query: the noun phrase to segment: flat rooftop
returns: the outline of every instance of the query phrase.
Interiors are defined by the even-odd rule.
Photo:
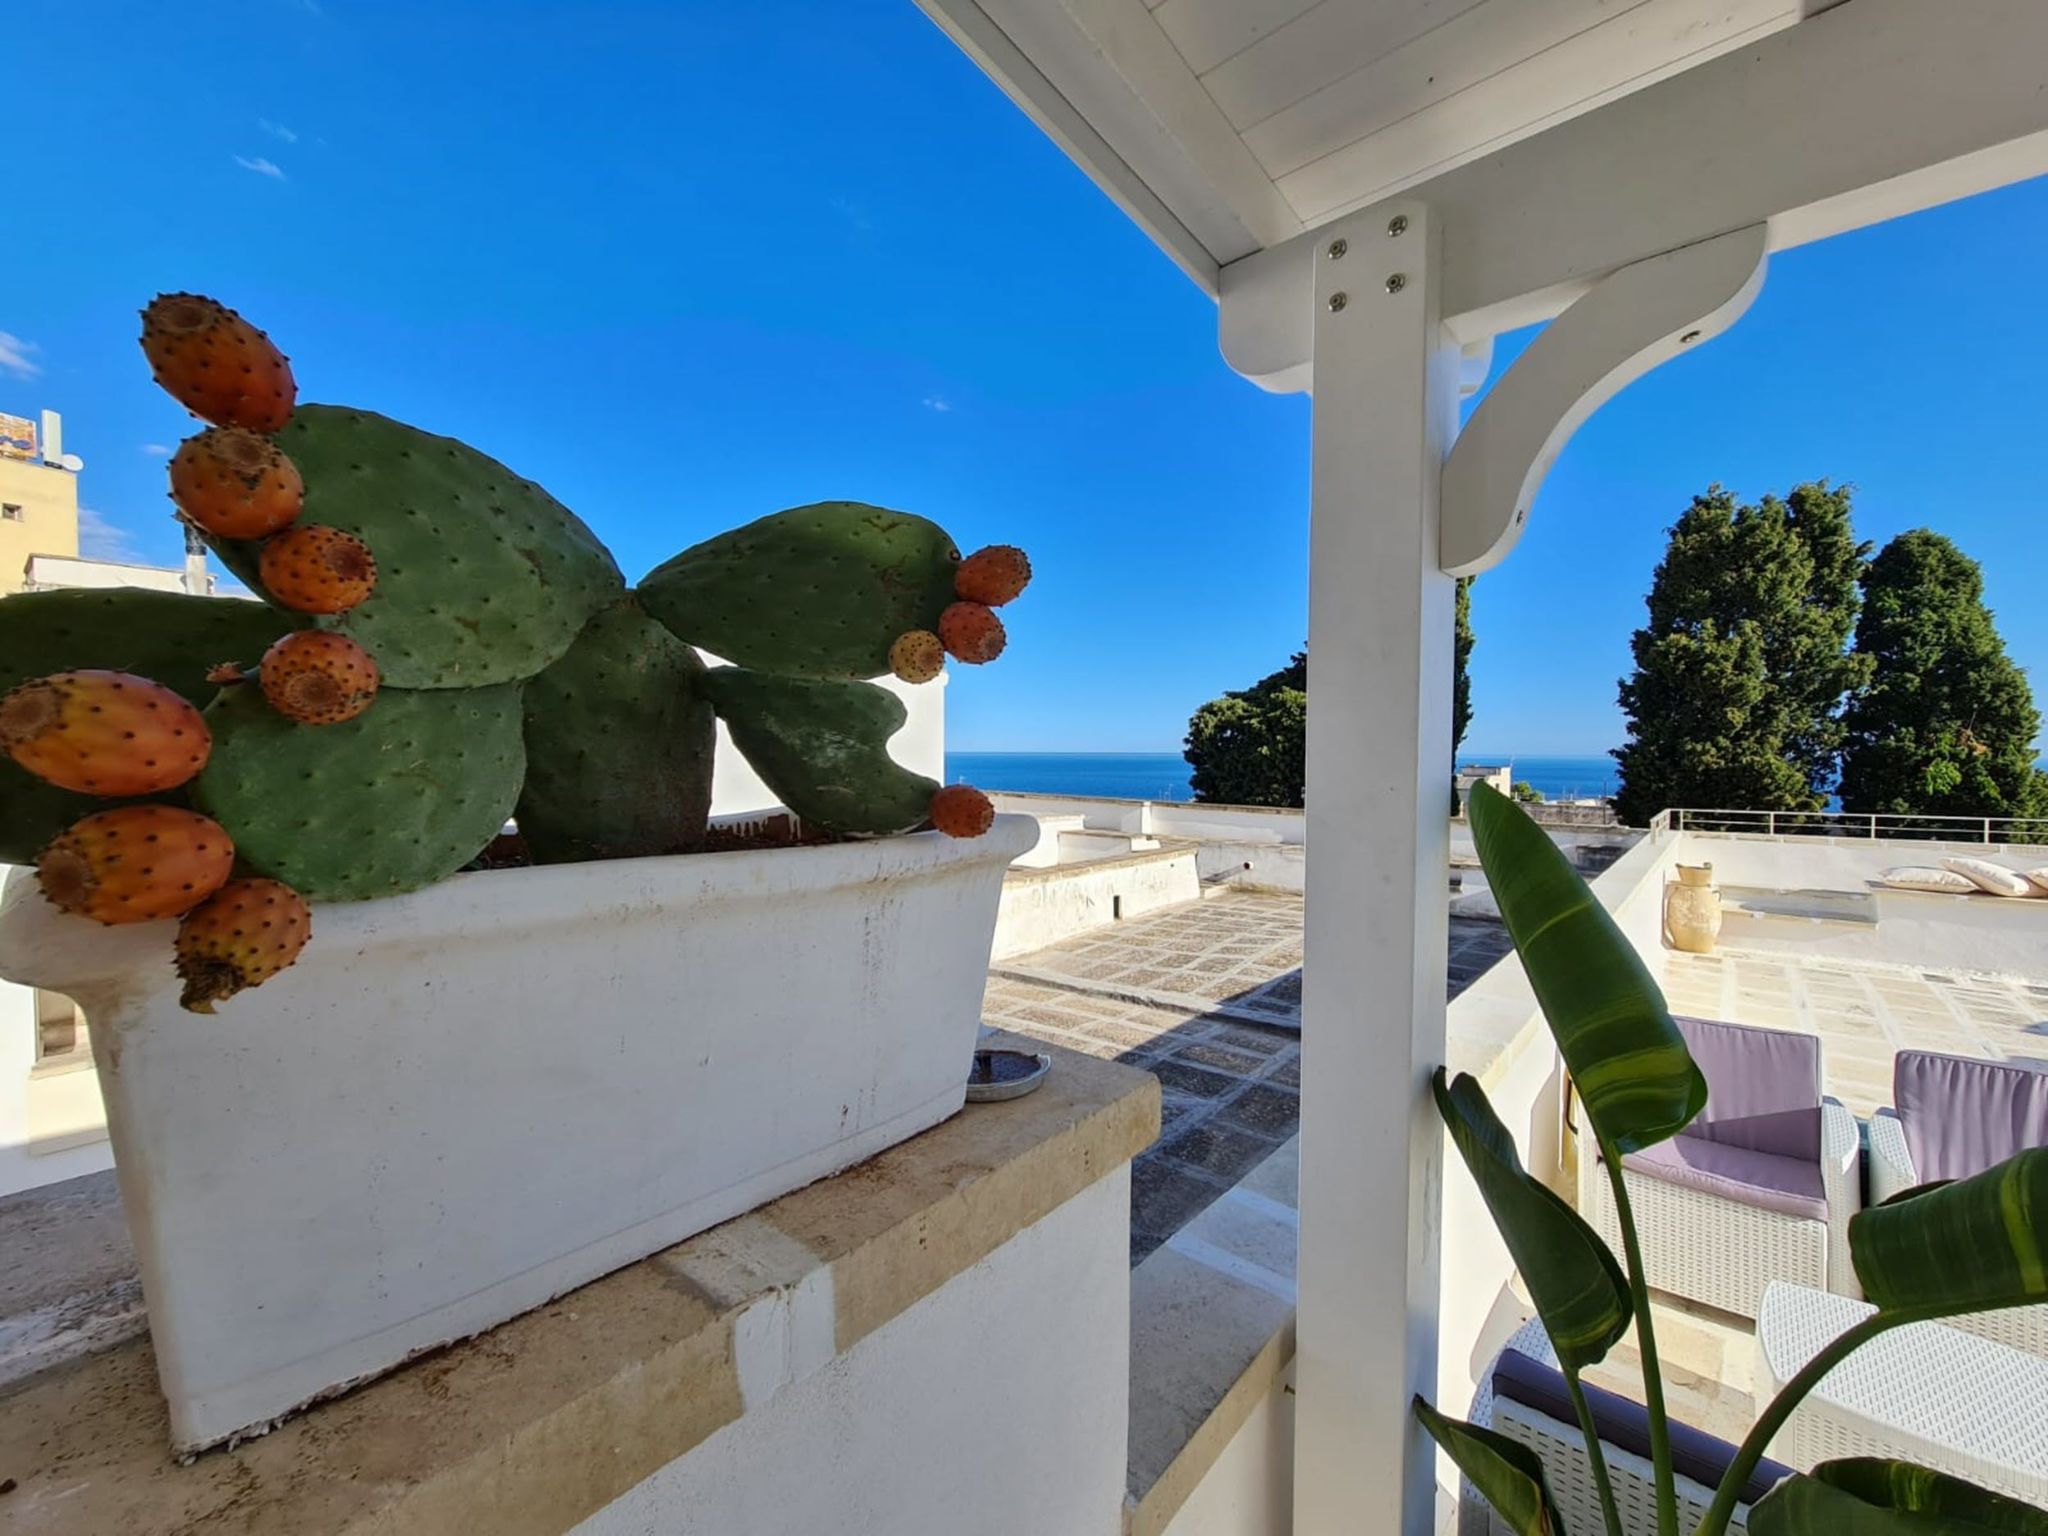
[[[1300,995],[1303,902],[1300,896],[1224,890],[1197,901],[1104,927],[993,966],[983,1016],[990,1025],[1144,1068],[1158,1076],[1163,1090],[1161,1138],[1133,1166],[1132,1260],[1139,1263],[1295,1135],[1299,1119]],[[1454,998],[1511,949],[1498,923],[1453,917],[1446,991]]]

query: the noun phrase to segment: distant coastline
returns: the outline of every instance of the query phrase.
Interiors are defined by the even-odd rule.
[[[946,781],[968,782],[986,790],[1191,802],[1190,768],[1179,753],[1098,753],[950,752],[946,754]],[[1459,762],[1511,763],[1515,780],[1527,782],[1551,799],[1612,795],[1616,785],[1613,759],[1604,755],[1568,756],[1515,756],[1462,753]]]

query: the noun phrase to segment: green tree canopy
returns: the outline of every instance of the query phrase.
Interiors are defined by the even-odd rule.
[[[1192,784],[1197,800],[1233,804],[1300,807],[1304,802],[1306,698],[1306,652],[1294,654],[1288,666],[1244,690],[1230,692],[1202,706],[1191,719],[1183,754],[1193,769]],[[1468,595],[1473,577],[1456,583],[1453,700],[1453,758],[1472,719],[1468,665],[1474,642]]]
[[[1461,577],[1456,582],[1454,644],[1453,719],[1453,762],[1468,731],[1472,715],[1469,661],[1475,641],[1470,614],[1470,591],[1474,577]]]
[[[1616,809],[1622,820],[1640,825],[1663,808],[1681,806],[1798,810],[1820,808],[1832,784],[1842,744],[1844,696],[1867,675],[1867,663],[1846,650],[1858,608],[1856,576],[1865,551],[1852,536],[1850,490],[1821,481],[1746,505],[1718,485],[1699,495],[1673,526],[1647,600],[1648,623],[1631,637],[1636,671],[1620,684],[1620,701],[1628,718],[1629,742],[1615,752],[1622,779]]]
[[[1190,722],[1184,755],[1193,768],[1192,784],[1197,800],[1233,804],[1301,807],[1304,801],[1307,659],[1305,652],[1294,654],[1288,666],[1244,690],[1230,692],[1198,708]]]
[[[1856,631],[1857,647],[1874,668],[1849,709],[1840,792],[1847,811],[1988,816],[2048,816],[2048,777],[2035,767],[2035,744],[2042,722],[2023,671],[2010,660],[1983,597],[1981,568],[1945,537],[1922,528],[1896,536],[1869,564],[1863,576],[1863,610]]]

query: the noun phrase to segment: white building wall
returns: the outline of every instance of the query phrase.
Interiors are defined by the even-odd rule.
[[[1165,1526],[1164,1536],[1289,1536],[1293,1529],[1293,1394],[1290,1373],[1258,1404],[1188,1498]]]
[[[811,1375],[769,1398],[575,1528],[572,1536],[1049,1536],[1119,1536],[1127,1452],[1129,1381],[1129,1165],[1078,1195]]]
[[[1182,850],[1174,853],[1059,866],[1047,876],[1013,872],[1005,883],[992,946],[992,959],[999,960],[1034,951],[1086,931],[1202,897],[1195,850]]]
[[[96,1073],[89,1068],[38,1076],[34,1071],[38,1027],[36,993],[30,988],[0,979],[0,1196],[98,1171],[113,1165]],[[0,884],[13,866],[0,864]]]

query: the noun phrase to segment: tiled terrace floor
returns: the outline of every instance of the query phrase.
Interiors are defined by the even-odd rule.
[[[1859,1118],[1890,1102],[1894,1052],[1908,1048],[2048,1064],[2048,956],[2043,957],[2043,977],[2024,981],[1726,950],[1710,957],[1666,952],[1660,977],[1672,1011],[1819,1034],[1823,1043],[1823,1068],[1829,1089]]]
[[[1295,1134],[1299,1116],[1299,995],[1302,901],[1295,897],[1232,892],[1122,923],[993,967],[984,1009],[987,1023],[1081,1051],[1141,1065],[1160,1077],[1164,1098],[1161,1140],[1138,1159],[1133,1171],[1132,1262],[1145,1257]],[[1495,924],[1453,919],[1448,986],[1453,997],[1508,950],[1505,933]]]

